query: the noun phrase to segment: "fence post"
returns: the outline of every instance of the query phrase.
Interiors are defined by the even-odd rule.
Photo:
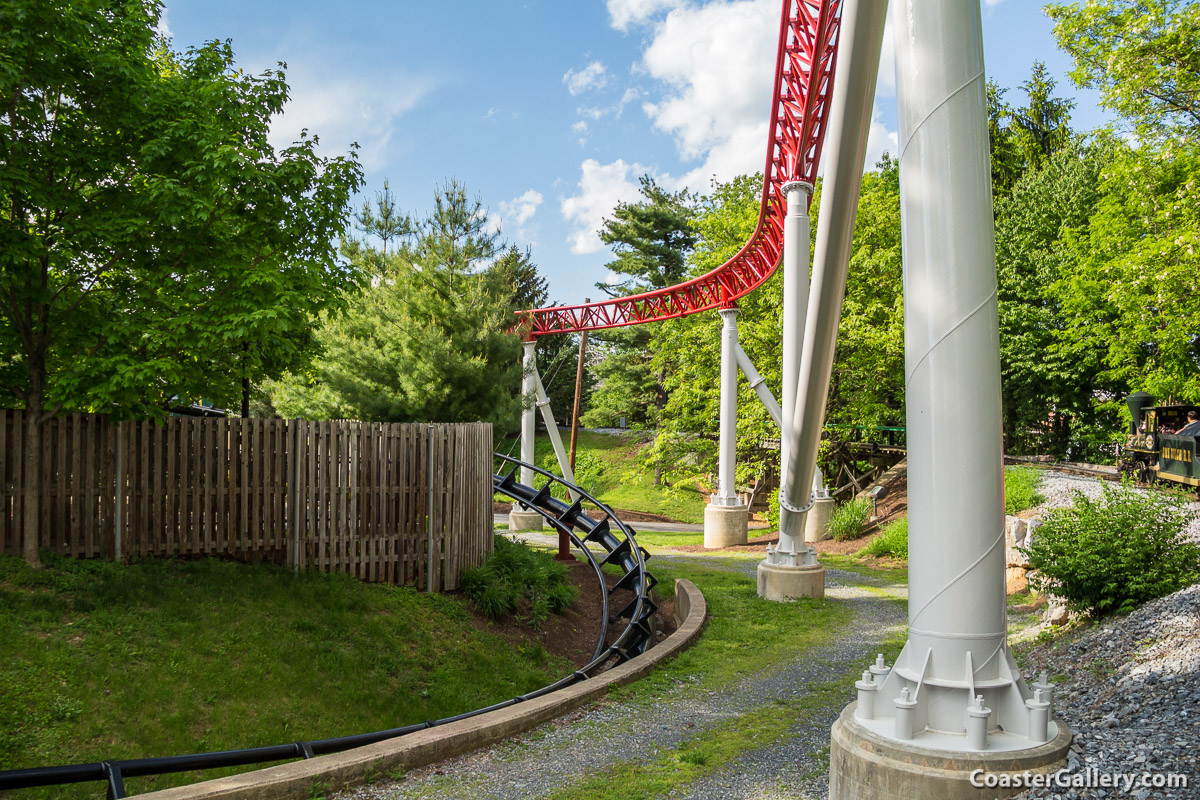
[[[123,551],[122,535],[124,515],[124,429],[126,424],[122,421],[118,421],[114,429],[115,443],[115,470],[114,493],[115,497],[114,516],[114,561],[120,563],[123,559]]]
[[[427,461],[426,465],[427,479],[427,572],[426,578],[427,592],[433,593],[434,525],[434,457],[433,452],[434,426],[430,424],[427,428]]]

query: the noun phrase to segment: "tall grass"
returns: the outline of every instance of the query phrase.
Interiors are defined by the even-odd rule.
[[[1028,508],[1034,507],[1044,501],[1044,497],[1036,491],[1042,472],[1036,468],[1024,466],[1011,466],[1004,469],[1004,486],[1005,508],[1006,514],[1013,515]]]
[[[496,536],[494,553],[481,567],[465,569],[462,576],[464,590],[486,616],[496,619],[514,615],[518,615],[536,629],[553,613],[560,612],[575,602],[577,589],[567,581],[567,565],[555,560],[550,552],[532,549],[522,542],[514,542],[502,536]]]
[[[908,556],[908,543],[907,516],[888,524],[884,527],[881,533],[858,552],[859,554],[880,557],[888,557],[907,560]]]
[[[853,499],[835,508],[831,514],[827,529],[833,539],[841,541],[859,538],[863,535],[865,525],[873,506],[872,501],[866,497]]]

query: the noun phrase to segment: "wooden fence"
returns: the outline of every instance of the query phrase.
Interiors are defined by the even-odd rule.
[[[366,581],[426,586],[431,562],[433,590],[457,589],[461,569],[480,564],[492,548],[491,472],[492,432],[490,424],[396,424],[287,420],[172,417],[163,422],[114,422],[101,415],[71,414],[44,422],[39,516],[41,545],[68,557],[127,558],[134,556],[224,556],[353,574]],[[0,409],[0,553],[20,555],[24,512],[24,412]]]

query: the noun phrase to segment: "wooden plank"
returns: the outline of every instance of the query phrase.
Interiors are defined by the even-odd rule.
[[[9,456],[7,448],[9,440],[8,427],[11,423],[11,415],[7,409],[0,408],[0,554],[17,555],[16,549],[12,544],[11,504],[12,492],[8,470]]]
[[[202,530],[203,526],[202,499],[202,473],[204,469],[204,436],[207,420],[202,417],[188,420],[185,426],[188,432],[187,438],[191,449],[191,467],[188,472],[189,477],[190,503],[188,546],[191,554],[198,555],[202,554]]]
[[[68,537],[72,544],[72,555],[76,557],[91,557],[87,533],[83,526],[81,512],[84,499],[82,488],[86,463],[83,459],[86,445],[86,435],[82,414],[74,413],[71,416],[71,439],[69,447],[70,457],[70,494],[68,500]]]
[[[26,479],[24,460],[24,411],[14,411],[11,418],[12,431],[11,440],[11,473],[14,479],[14,487],[12,508],[14,555],[21,555],[24,537],[23,532],[25,482]]]
[[[112,558],[115,554],[115,531],[113,530],[117,487],[115,465],[115,437],[117,425],[106,417],[97,434],[101,445],[98,449],[99,463],[97,490],[99,494],[101,514],[100,527],[97,533],[99,540],[105,543],[103,547],[103,555]]]

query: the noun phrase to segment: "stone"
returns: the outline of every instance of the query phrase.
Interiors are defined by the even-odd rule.
[[[711,503],[705,507],[704,524],[704,548],[715,549],[736,545],[743,545],[747,544],[748,528],[748,510],[745,505],[721,506]]]
[[[1028,584],[1027,571],[1024,567],[1016,566],[1010,566],[1006,568],[1006,594],[1011,595],[1026,591]]]
[[[1065,624],[1068,620],[1070,615],[1069,611],[1065,605],[1058,604],[1049,606],[1046,612],[1044,618],[1047,623],[1057,626]]]

